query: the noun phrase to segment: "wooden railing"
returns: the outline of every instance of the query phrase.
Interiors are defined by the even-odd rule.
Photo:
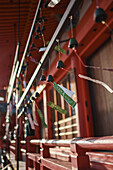
[[[71,140],[42,140],[32,139],[32,137],[27,137],[27,143],[26,164],[26,170],[30,169],[47,170],[51,169],[52,170],[58,170],[56,169],[65,170],[69,169],[78,170],[85,170],[93,168],[96,169],[103,170],[109,167],[113,169],[113,154],[109,152],[109,154],[103,151],[107,150],[105,151],[112,151],[113,149],[113,138],[111,135],[110,137],[106,137],[94,138],[96,137],[88,138],[84,138],[82,139],[78,138]],[[100,157],[101,158],[105,160],[104,158],[108,158],[103,164],[102,161],[100,161]],[[98,156],[98,162],[97,159],[93,160],[96,156],[96,159]],[[109,158],[110,156],[111,154],[111,159]],[[98,152],[96,151],[99,150]],[[102,152],[99,151],[101,150]]]
[[[26,152],[26,146],[25,148],[26,144],[26,141],[22,140],[20,140],[19,143],[19,160],[25,160],[25,157],[24,159]],[[16,151],[17,153],[16,146],[16,140],[11,140],[10,143],[10,147],[9,145],[10,151],[11,152],[15,155],[15,160],[16,158]]]
[[[78,135],[77,124],[78,126],[76,119],[76,115],[75,115],[71,116],[71,117],[60,120],[58,122],[54,122],[55,130],[55,135],[57,139],[58,137],[62,139],[74,138],[75,137]]]

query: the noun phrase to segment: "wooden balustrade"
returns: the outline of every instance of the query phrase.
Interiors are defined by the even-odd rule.
[[[22,140],[19,140],[19,149],[20,147],[19,152],[19,160],[25,160],[25,157],[24,159],[26,152],[26,141]],[[10,147],[9,145],[10,151],[11,152],[15,155],[15,160],[16,158],[16,151],[17,153],[16,148],[16,140],[11,140],[10,143]]]
[[[98,158],[99,163],[99,159],[104,160],[104,157],[108,158],[107,160],[110,168],[112,167],[113,169],[113,157],[112,159],[113,154],[109,152],[109,154],[102,152],[97,152],[94,150],[100,150],[104,151],[113,150],[113,136],[108,136],[110,137],[102,137],[98,138],[94,137],[88,138],[76,138],[72,140],[42,140],[32,139],[28,137],[27,142],[27,146],[30,146],[26,154],[26,170],[31,169],[35,169],[40,170],[38,169],[45,170],[50,170],[48,169],[55,170],[59,169],[62,170],[66,170],[70,169],[77,170],[77,169],[81,170],[85,170],[90,169],[93,167],[96,167],[93,169],[97,169],[100,167],[100,169],[106,169],[105,160],[103,165],[101,160],[98,165],[97,160],[95,157]],[[92,166],[92,159],[94,159],[97,161],[93,161],[96,165],[97,166]]]

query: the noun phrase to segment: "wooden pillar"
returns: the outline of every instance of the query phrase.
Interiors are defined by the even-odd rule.
[[[49,147],[42,143],[40,143],[40,146],[41,150],[40,148],[41,153],[42,161],[41,159],[40,169],[43,170],[48,170],[48,168],[43,165],[43,158],[49,158],[50,157],[49,148]]]
[[[36,105],[37,104],[38,106],[37,102],[37,100],[35,105],[35,102],[33,102],[33,116],[35,123],[35,135],[37,139],[40,139],[41,138],[40,131],[40,120],[39,116]]]
[[[83,80],[78,77],[78,74],[81,74],[86,75],[87,73],[85,68],[83,68],[83,67],[79,61],[74,53],[73,52],[73,56],[71,58],[71,67],[75,69],[75,78],[77,86],[78,103],[78,121],[79,131],[79,135],[80,137],[84,137],[93,136],[93,125],[92,116],[90,100],[88,84],[88,82]]]
[[[46,89],[46,99],[45,103],[46,101],[47,112],[45,112],[46,116],[45,114],[45,118],[47,125],[46,131],[47,135],[46,134],[47,139],[52,139],[53,135],[52,134],[52,128],[51,115],[51,109],[47,104],[50,100],[50,91],[48,90],[48,86]]]
[[[31,145],[30,142],[31,139],[35,139],[35,137],[33,136],[30,136],[26,137],[26,139],[26,170],[30,169],[29,168],[29,167],[33,168],[33,161],[29,159],[28,158],[28,154],[27,153],[30,153],[28,152],[32,153],[36,153],[36,146],[35,145]]]
[[[90,168],[90,164],[89,157],[90,156],[86,155],[86,150],[82,148],[81,148],[76,144],[71,144],[71,150],[73,154],[71,156],[72,165],[72,169],[81,170],[89,169]]]

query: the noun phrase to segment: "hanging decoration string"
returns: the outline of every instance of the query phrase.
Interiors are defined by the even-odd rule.
[[[106,27],[110,30],[111,34],[113,31],[105,21],[100,22],[104,25],[106,25]]]
[[[73,17],[71,15],[70,17],[70,21],[71,31],[71,35],[72,37],[70,38],[73,38],[73,26],[72,21]]]
[[[99,8],[99,2],[100,1],[96,0],[96,8]]]
[[[40,64],[39,63],[41,64],[41,62],[36,60],[35,58],[31,57],[30,56],[30,60],[36,64]]]
[[[75,48],[74,51],[77,57],[81,63],[83,67],[87,68],[96,69],[108,71],[113,71],[113,69],[106,68],[93,66],[87,65],[84,64],[84,63],[78,54]]]
[[[101,85],[105,88],[111,93],[113,93],[113,90],[105,83],[101,81],[94,79],[93,79],[90,77],[79,74],[78,76],[83,79],[85,79],[95,83]]]
[[[44,44],[44,48],[46,45],[44,35],[42,32],[42,39]]]
[[[61,57],[60,54],[60,48],[59,39],[56,39],[56,40],[58,44],[58,48],[59,56],[59,61]]]
[[[40,19],[42,16],[42,11],[40,7]]]

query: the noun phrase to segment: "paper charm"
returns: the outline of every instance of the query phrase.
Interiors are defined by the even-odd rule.
[[[29,112],[28,115],[27,114],[29,122],[31,126],[31,129],[35,130],[35,127],[33,121],[31,117],[31,114]]]
[[[43,125],[44,125],[45,128],[47,128],[47,124],[45,123],[43,115],[40,109],[36,110],[38,111],[38,113]]]
[[[69,93],[69,95],[68,95],[68,93],[65,93],[65,91],[63,90],[64,88],[62,88],[62,86],[60,86],[54,82],[54,85],[53,86],[56,89],[57,92],[62,95],[65,101],[69,104],[74,108],[76,104],[76,102],[70,97],[72,94]],[[69,96],[70,95],[70,96]]]
[[[48,102],[48,106],[49,106],[54,109],[63,114],[67,114],[67,111],[63,109],[59,106],[50,101]]]
[[[99,84],[103,86],[105,88],[111,93],[113,93],[113,91],[108,85],[101,81],[94,79],[90,78],[90,77],[79,74],[78,76],[81,78],[91,81],[97,84]]]
[[[73,92],[62,86],[58,84],[58,85],[68,96],[72,98],[72,97],[74,93],[75,92]]]

